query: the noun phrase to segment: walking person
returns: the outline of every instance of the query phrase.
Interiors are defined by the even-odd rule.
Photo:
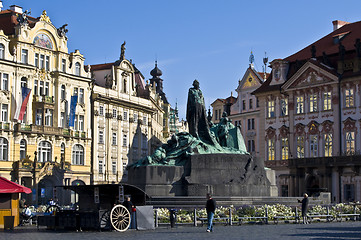
[[[216,207],[216,202],[212,197],[210,193],[207,194],[207,199],[206,206],[207,216],[208,224],[206,232],[212,232],[213,230],[213,219]]]
[[[307,217],[308,204],[309,202],[308,196],[305,192],[304,194],[304,198],[302,200],[298,200],[299,203],[302,203],[302,210],[303,224],[308,224]]]

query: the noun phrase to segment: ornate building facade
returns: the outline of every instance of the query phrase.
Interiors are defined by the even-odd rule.
[[[265,165],[277,171],[277,183],[281,196],[300,196],[305,192],[316,194],[323,191],[331,192],[333,202],[361,201],[361,174],[360,170],[361,162],[361,97],[360,93],[361,85],[361,22],[349,23],[334,20],[334,31],[296,53],[284,59],[276,59],[271,62],[272,74],[254,93],[259,99],[260,115],[260,142],[261,156],[267,161]]]
[[[1,77],[0,94],[1,121],[0,126],[0,175],[34,190],[32,196],[27,196],[28,202],[39,203],[45,203],[49,198],[57,197],[60,202],[70,200],[70,192],[56,192],[53,187],[59,185],[90,184],[91,161],[90,98],[91,80],[90,73],[84,65],[84,58],[78,50],[69,54],[67,46],[66,25],[56,28],[51,21],[45,10],[39,18],[28,17],[28,11],[23,11],[21,7],[13,5],[9,10],[0,11],[0,73]],[[71,96],[77,96],[77,102],[74,102],[72,111],[70,111]],[[69,125],[69,114],[71,114],[73,120]]]
[[[139,71],[132,63],[124,58],[124,50],[123,49],[120,58],[113,63],[93,65],[91,67],[95,82],[92,94],[92,110],[94,115],[92,125],[93,133],[92,137],[93,141],[93,180],[95,184],[108,183],[117,183],[121,181],[127,181],[127,173],[126,166],[130,163],[137,161],[141,158],[151,154],[169,135],[168,121],[169,109],[170,108],[163,90],[160,79],[161,73],[157,66],[151,71],[152,78],[150,84],[145,84],[143,75]],[[125,49],[125,42],[121,48]]]

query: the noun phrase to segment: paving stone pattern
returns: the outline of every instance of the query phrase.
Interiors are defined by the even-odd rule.
[[[35,227],[18,227],[12,231],[0,232],[0,239],[13,240],[60,240],[64,239],[68,240],[75,239],[79,240],[104,239],[112,239],[163,240],[177,240],[206,239],[222,239],[220,240],[233,239],[241,240],[244,239],[275,239],[279,240],[292,239],[311,239],[315,240],[334,239],[361,239],[361,222],[358,221],[354,222],[313,223],[308,225],[297,224],[259,225],[226,226],[220,225],[215,225],[213,233],[207,233],[205,227],[178,226],[174,228],[166,227],[161,227],[154,230],[139,231],[135,230],[129,230],[123,233],[117,232],[107,232],[85,231],[81,232],[69,231],[55,231],[42,228],[38,231]]]

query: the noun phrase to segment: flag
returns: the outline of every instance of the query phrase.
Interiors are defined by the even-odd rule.
[[[27,105],[30,95],[31,89],[30,89],[26,87],[22,87],[21,96],[21,98],[19,102],[21,101],[21,104],[18,104],[14,117],[14,119],[16,119],[20,121],[22,121],[26,110]]]
[[[77,104],[77,100],[78,96],[76,94],[75,96],[71,96],[70,112],[69,115],[69,127],[74,127],[75,115],[76,106]]]

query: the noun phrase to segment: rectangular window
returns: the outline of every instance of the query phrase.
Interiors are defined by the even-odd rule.
[[[65,128],[65,120],[66,122],[65,112],[61,112],[61,117],[60,115],[61,120],[60,118],[61,123],[61,127],[64,128]]]
[[[74,130],[77,131],[78,131],[78,117],[80,116],[76,115],[74,117]]]
[[[127,121],[128,120],[128,116],[127,111],[124,111],[123,114],[124,121]]]
[[[275,152],[274,139],[268,139],[267,144],[268,156],[267,160],[275,160]]]
[[[323,97],[324,97],[323,100],[323,110],[331,110],[331,92],[324,92]]]
[[[331,157],[332,155],[332,133],[328,133],[330,134],[324,134],[325,151],[324,154],[325,157]]]
[[[138,114],[134,114],[133,117],[134,115],[134,122],[137,123],[138,121]]]
[[[79,131],[84,131],[84,116],[83,115],[79,115]]]
[[[38,80],[34,80],[34,94],[37,95],[38,95]]]
[[[53,110],[49,109],[46,109],[45,112],[45,126],[52,126],[53,124]]]
[[[310,157],[318,157],[318,136],[316,135],[311,135],[310,138]]]
[[[123,136],[123,147],[126,147],[127,145],[127,136],[125,133]]]
[[[215,120],[218,120],[218,115],[217,111],[219,110],[215,110],[214,117],[215,115]]]
[[[44,58],[45,56],[41,54],[40,57],[40,64],[39,65],[42,70],[44,67]]]
[[[103,106],[99,106],[99,115],[102,116],[104,115],[104,110]]]
[[[99,159],[98,162],[99,174],[103,174],[103,161]]]
[[[296,145],[297,158],[304,158],[304,137],[302,136],[298,136],[297,139],[297,147]]]
[[[45,58],[45,68],[48,72],[50,69],[50,58],[51,57],[47,56]]]
[[[251,152],[255,152],[255,141],[253,140],[248,140],[248,152],[253,153]]]
[[[284,197],[288,197],[288,185],[282,185],[281,188],[281,196]]]
[[[253,100],[251,99],[249,99],[249,109],[253,109]]]
[[[112,174],[114,174],[114,176],[117,172],[117,166],[116,161],[112,161]]]
[[[344,197],[343,201],[351,202],[355,201],[355,195],[354,184],[344,184]]]
[[[42,97],[44,94],[44,81],[40,81],[39,92],[39,93]]]
[[[246,101],[244,100],[242,102],[244,112],[246,109]]]
[[[35,57],[34,61],[35,67],[37,67],[38,69],[39,65],[39,54],[37,53],[35,53]]]
[[[252,119],[248,119],[248,130],[252,130],[255,129],[255,120],[253,117]]]
[[[147,123],[147,117],[145,116],[143,116],[143,124],[146,125]]]
[[[1,113],[1,118],[2,122],[8,122],[8,104],[2,104]]]
[[[353,107],[354,105],[354,94],[353,89],[346,89],[345,92],[345,106],[346,108],[350,107]]]
[[[78,96],[78,88],[75,87],[73,90],[73,96]]]
[[[49,82],[45,82],[45,96],[49,96]]]
[[[284,98],[286,99],[281,99],[281,116],[287,116],[288,114],[288,99]]]
[[[346,153],[347,155],[351,155],[354,154],[355,150],[355,132],[351,131],[353,132],[346,132]]]
[[[62,72],[64,72],[65,74],[66,70],[66,60],[64,59],[62,59]]]
[[[113,113],[112,116],[113,118],[117,118],[117,109],[113,109]]]
[[[104,144],[104,135],[103,131],[99,131],[99,136],[98,134],[99,138],[99,144]]]
[[[275,101],[271,100],[272,101],[268,101],[267,104],[268,115],[267,116],[268,118],[272,118],[275,117]]]
[[[303,114],[304,112],[304,100],[303,96],[297,96],[296,99],[296,113],[299,114]]]
[[[288,142],[288,138],[282,138],[281,141],[281,152],[282,160],[286,160],[288,159],[289,147]]]
[[[317,102],[318,104],[317,98],[317,94],[312,94],[309,96],[309,100],[310,104],[309,102],[310,106],[309,104],[310,109],[308,110],[312,113],[313,112],[317,112]]]
[[[22,49],[21,56],[21,62],[24,64],[28,64],[28,50],[26,49]]]
[[[84,90],[85,89],[81,88],[79,90],[78,102],[82,104],[84,103]]]
[[[37,109],[36,112],[36,125],[40,126],[43,125],[42,120],[43,116],[42,111],[42,109]]]
[[[3,82],[2,86],[2,90],[9,90],[8,87],[8,83],[9,75],[5,73],[3,73],[2,78],[2,84]]]
[[[117,135],[118,134],[114,133],[112,135],[112,145],[117,145]]]

